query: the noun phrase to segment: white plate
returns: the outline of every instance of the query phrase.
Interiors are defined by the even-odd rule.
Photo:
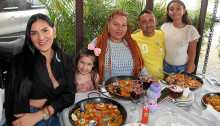
[[[176,116],[164,116],[162,117],[161,117],[155,121],[155,125],[153,126],[193,126],[191,123],[183,119]]]
[[[180,99],[176,99],[175,102],[189,102],[194,101],[194,93],[191,91],[185,99],[181,99],[180,101]]]
[[[136,123],[130,123],[128,124],[123,125],[125,126],[148,126],[146,124]]]
[[[180,102],[175,102],[175,106],[184,107],[192,105],[193,101],[189,102],[182,103]]]
[[[180,100],[181,99],[176,99],[175,101],[175,105],[181,107],[189,106],[192,105],[192,104],[194,100],[194,93],[191,91],[187,97],[187,98]]]

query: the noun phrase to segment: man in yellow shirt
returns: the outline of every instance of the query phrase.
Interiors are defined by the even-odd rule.
[[[137,34],[132,34],[132,38],[137,42],[140,49],[143,57],[145,66],[149,74],[159,79],[162,79],[164,74],[159,69],[163,70],[163,61],[165,54],[165,45],[164,34],[162,31],[156,30],[155,31],[157,20],[152,12],[148,10],[145,10],[140,13],[138,21],[139,26],[142,30],[141,31],[136,33]]]

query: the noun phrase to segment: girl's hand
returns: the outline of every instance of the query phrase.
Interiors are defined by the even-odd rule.
[[[18,119],[12,122],[12,125],[15,126],[33,126],[38,122],[43,119],[43,115],[43,114],[39,112],[41,111],[34,113],[32,113],[18,114],[14,116],[18,118]]]
[[[194,72],[195,68],[195,62],[194,64],[195,60],[196,54],[197,40],[192,40],[194,41],[189,42],[188,53],[189,59],[188,60],[187,67],[187,71],[185,72],[190,73]]]

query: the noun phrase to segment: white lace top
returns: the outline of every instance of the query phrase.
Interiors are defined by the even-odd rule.
[[[109,49],[105,56],[105,75],[103,81],[105,81],[111,77],[115,76],[124,75],[129,76],[133,76],[133,73],[134,67],[132,55],[130,51],[130,48],[126,46],[127,44],[127,42],[125,40],[124,43],[115,43],[108,39],[108,45],[110,45],[111,50],[110,54],[111,52],[111,59],[112,73],[110,76],[109,69]],[[146,69],[145,66],[142,70],[142,74],[146,75],[148,74]],[[96,45],[96,39],[94,39],[91,43],[95,45]]]
[[[173,26],[173,23],[164,23],[161,27],[161,29],[164,33],[165,39],[165,43],[166,51],[165,58],[166,62],[172,65],[177,66],[186,64],[188,61],[188,56],[187,52],[189,44],[189,42],[193,41],[194,40],[198,40],[200,36],[198,32],[194,26],[190,25],[186,25],[185,27],[181,28],[177,28]]]

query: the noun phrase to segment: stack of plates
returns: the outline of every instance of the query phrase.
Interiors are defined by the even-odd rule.
[[[194,94],[192,91],[187,95],[189,96],[185,97],[183,96],[178,99],[175,100],[175,105],[178,106],[188,106],[192,104],[194,100]]]

